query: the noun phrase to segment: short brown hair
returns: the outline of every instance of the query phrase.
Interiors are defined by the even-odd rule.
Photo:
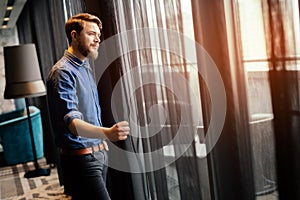
[[[66,22],[65,27],[65,32],[68,39],[69,45],[72,41],[71,33],[74,29],[79,35],[82,30],[83,30],[84,26],[84,22],[88,21],[89,22],[93,22],[97,24],[100,30],[102,30],[102,23],[100,19],[96,16],[86,13],[81,13],[72,17]]]

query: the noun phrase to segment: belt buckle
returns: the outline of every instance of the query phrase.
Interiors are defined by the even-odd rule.
[[[109,150],[108,145],[106,141],[103,141],[102,143],[95,146],[91,147],[91,149],[93,153],[96,152],[103,150],[109,151],[107,150]]]
[[[104,150],[109,151],[109,149],[108,145],[106,141],[103,141],[102,143],[104,147]]]

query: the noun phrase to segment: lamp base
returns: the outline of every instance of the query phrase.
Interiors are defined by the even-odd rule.
[[[37,169],[31,171],[27,171],[24,176],[26,178],[32,178],[42,176],[49,176],[50,174],[50,169],[37,168]]]

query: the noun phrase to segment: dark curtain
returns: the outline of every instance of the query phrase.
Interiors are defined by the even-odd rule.
[[[25,5],[23,10],[17,22],[17,25],[20,44],[33,43],[36,45],[37,53],[39,61],[42,78],[45,82],[49,72],[54,63],[62,56],[65,49],[67,49],[67,40],[64,31],[64,26],[67,16],[80,12],[84,9],[84,1],[52,0],[47,0],[43,1],[35,0],[28,0]],[[56,147],[54,143],[54,137],[50,124],[48,113],[46,98],[45,96],[42,97],[30,99],[32,105],[36,105],[41,111],[41,115],[43,127],[44,145],[44,151],[45,157],[48,163],[56,164],[58,160]]]
[[[300,152],[300,138],[299,133],[300,129],[299,84],[299,69],[297,65],[299,63],[296,48],[296,39],[300,36],[295,34],[296,28],[294,22],[295,18],[293,7],[299,12],[299,7],[295,8],[295,1],[284,1],[266,0],[262,2],[262,8],[264,12],[264,23],[266,38],[267,53],[269,66],[269,76],[272,101],[272,106],[274,114],[274,127],[276,146],[277,174],[279,198],[284,200],[291,199],[300,199],[300,172],[299,174],[300,162],[299,158]]]
[[[226,4],[231,2],[214,0],[210,1],[200,0],[192,0],[192,7],[194,15],[195,40],[202,45],[216,63],[222,77],[225,88],[227,106],[225,123],[220,137],[217,144],[208,156],[210,190],[212,199],[254,199],[254,186],[252,166],[252,156],[248,120],[248,114],[246,89],[244,72],[238,57],[236,50],[235,42],[229,46],[232,41],[228,32],[231,28],[226,21],[226,15],[230,14],[231,10],[226,9]],[[200,80],[200,85],[202,90],[201,97],[203,107],[204,125],[207,128],[210,122],[211,106],[209,95],[205,89],[203,81]],[[236,60],[232,60],[232,54]]]

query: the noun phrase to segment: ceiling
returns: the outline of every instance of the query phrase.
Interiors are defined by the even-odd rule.
[[[14,27],[21,12],[26,2],[26,0],[0,0],[0,29],[8,28],[12,28]]]

